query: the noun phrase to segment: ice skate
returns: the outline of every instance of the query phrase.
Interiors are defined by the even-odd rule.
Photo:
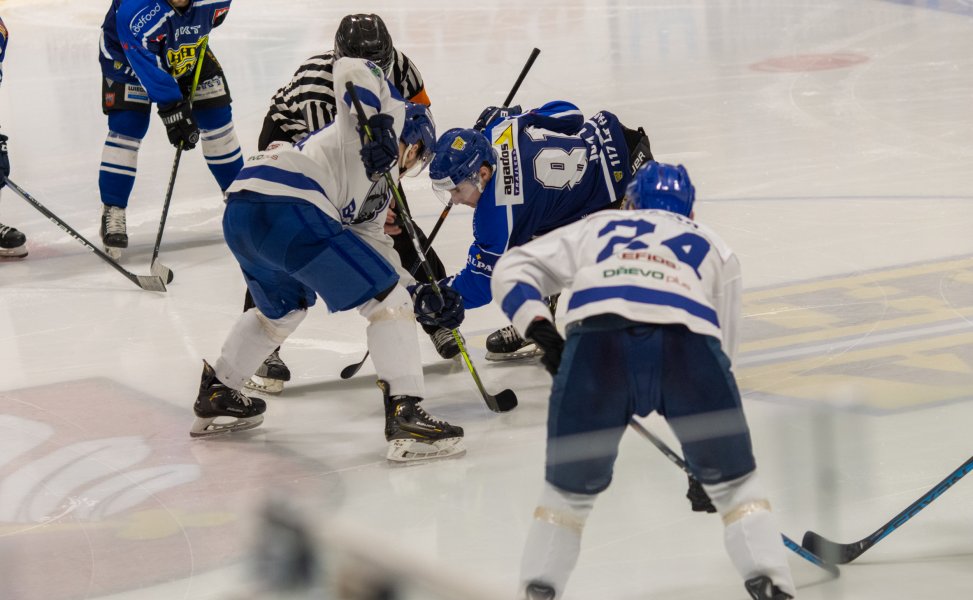
[[[430,416],[420,406],[421,399],[413,396],[391,396],[387,381],[378,380],[378,384],[383,393],[386,417],[385,435],[389,445],[386,457],[391,462],[406,462],[448,457],[466,452],[461,442],[464,434],[462,428]]]
[[[439,355],[445,359],[454,359],[460,352],[459,346],[456,341],[451,330],[444,328],[439,328],[429,335]]]
[[[120,207],[108,205],[103,205],[103,210],[101,220],[100,234],[107,254],[117,261],[121,258],[122,249],[127,248],[128,244],[125,209]]]
[[[528,584],[526,591],[525,600],[555,600],[555,590],[551,587],[545,584],[535,582]]]
[[[486,342],[487,353],[485,359],[493,361],[504,361],[526,359],[539,356],[543,353],[533,342],[525,339],[517,332],[512,324],[488,335]]]
[[[794,597],[780,590],[777,586],[773,585],[772,581],[767,575],[762,575],[746,580],[745,587],[753,600],[790,600]]]
[[[28,253],[26,247],[26,236],[14,227],[4,225],[0,222],[0,258],[21,258],[26,257]]]
[[[193,437],[201,437],[236,431],[242,431],[258,427],[263,421],[263,414],[266,409],[266,403],[258,398],[251,398],[226,386],[218,380],[212,367],[205,360],[199,393],[194,405],[196,419],[189,434]],[[233,418],[231,422],[216,422],[221,417]]]
[[[291,376],[289,369],[279,356],[279,348],[266,358],[257,371],[243,386],[249,390],[256,392],[260,392],[274,394],[278,394],[283,391],[284,383],[290,380]]]

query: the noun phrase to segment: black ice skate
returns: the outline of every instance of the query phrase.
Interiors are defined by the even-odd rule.
[[[485,359],[493,361],[505,361],[531,358],[542,355],[542,350],[531,341],[524,339],[516,330],[512,324],[490,334],[486,341],[487,353]]]
[[[120,207],[108,205],[103,205],[103,210],[101,221],[100,234],[107,254],[117,261],[121,258],[121,250],[128,247],[128,238],[127,234],[125,209]]]
[[[445,359],[452,359],[460,353],[460,349],[451,330],[444,328],[439,328],[430,334],[430,338],[440,356]]]
[[[278,394],[282,392],[285,383],[291,379],[291,374],[287,366],[279,357],[279,348],[272,352],[249,380],[244,385],[248,390],[259,392],[274,394]]]
[[[510,325],[492,333],[488,337],[486,343],[487,353],[485,359],[493,361],[504,361],[534,358],[543,354],[542,350],[535,345],[533,341],[527,340],[520,335],[512,325]],[[556,294],[546,299],[553,317],[556,312],[558,301],[560,294]]]
[[[4,225],[0,222],[0,258],[21,258],[26,257],[28,253],[26,247],[26,236],[14,227]]]
[[[533,582],[527,585],[525,600],[555,600],[555,590],[548,585],[537,582]]]
[[[767,575],[762,575],[746,580],[745,587],[753,600],[790,600],[794,597],[776,587]]]
[[[266,409],[266,403],[258,398],[251,398],[224,385],[217,377],[212,367],[205,360],[199,393],[194,405],[194,411],[197,418],[193,425],[190,433],[191,437],[200,437],[255,428],[263,422],[263,414]],[[228,417],[234,420],[227,422],[215,422],[220,417]]]
[[[423,410],[420,405],[421,398],[401,395],[391,397],[388,382],[378,380],[378,384],[383,393],[386,417],[385,435],[388,442],[387,459],[394,462],[406,462],[453,456],[465,452],[462,442],[464,433],[462,428],[432,417]]]

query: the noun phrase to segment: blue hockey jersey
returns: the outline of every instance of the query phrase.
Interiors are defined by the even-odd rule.
[[[474,242],[470,247],[465,268],[443,282],[460,292],[468,309],[488,304],[491,300],[490,281],[495,263],[506,249],[524,244],[535,237],[576,221],[622,197],[630,179],[629,158],[621,124],[613,114],[603,111],[585,121],[580,110],[574,104],[555,100],[527,113],[493,123],[484,133],[491,142],[497,154],[497,169],[478,200],[473,219]]]
[[[113,0],[102,26],[100,46],[100,61],[103,74],[110,79],[125,83],[141,83],[154,103],[166,104],[182,100],[182,93],[175,79],[194,70],[201,45],[213,28],[221,24],[229,11],[231,0],[194,0],[184,9],[174,9],[166,0]]]

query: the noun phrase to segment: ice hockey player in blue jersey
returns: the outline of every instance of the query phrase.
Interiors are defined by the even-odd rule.
[[[149,126],[151,105],[156,103],[170,142],[187,150],[201,142],[204,157],[221,190],[225,190],[242,168],[243,159],[232,121],[230,91],[221,67],[208,44],[209,33],[225,21],[232,0],[113,0],[102,26],[99,55],[102,74],[102,108],[108,119],[109,131],[105,142],[99,176],[99,187],[103,206],[100,233],[107,252],[117,259],[128,245],[125,211],[134,185],[139,148]],[[197,89],[190,109],[189,98],[195,69],[199,60],[203,60]],[[198,56],[205,40],[207,44],[205,57]]]
[[[420,119],[432,124],[424,105],[406,105],[375,64],[361,59],[340,58],[334,64],[335,90],[345,90],[347,81],[353,83],[367,115],[374,141],[363,140],[347,91],[339,99],[334,123],[305,137],[295,145],[284,141],[271,143],[266,150],[252,157],[228,190],[223,223],[225,239],[242,270],[256,307],[243,313],[231,331],[213,368],[206,364],[194,409],[197,419],[190,433],[201,436],[259,426],[266,406],[262,400],[245,396],[239,391],[263,360],[295,330],[319,295],[333,312],[355,309],[369,321],[366,331],[368,346],[384,394],[389,461],[409,461],[449,456],[462,452],[463,429],[429,416],[421,407],[424,385],[415,321],[455,329],[463,320],[462,296],[445,289],[440,300],[429,283],[415,285],[404,271],[384,228],[389,199],[385,173],[390,172],[394,184],[401,173],[419,172],[431,157],[431,149],[409,141],[407,120]],[[215,422],[220,417],[233,418],[228,424]]]
[[[543,364],[554,376],[547,425],[546,483],[536,508],[521,562],[520,598],[552,600],[561,597],[579,554],[582,531],[598,494],[609,486],[621,438],[632,416],[660,412],[680,441],[687,463],[723,518],[725,548],[754,600],[786,600],[794,597],[795,589],[777,526],[756,471],[749,430],[731,367],[738,339],[741,289],[740,266],[735,254],[714,231],[694,221],[695,190],[684,167],[651,162],[636,173],[625,194],[625,210],[607,210],[508,251],[496,264],[492,285],[494,298],[517,329],[544,349]],[[569,331],[566,344],[552,322],[553,316],[541,298],[564,290],[572,293],[564,320]]]
[[[485,128],[483,134],[473,129],[451,129],[440,137],[430,171],[434,189],[444,200],[473,207],[473,240],[464,269],[441,282],[461,292],[467,309],[481,306],[491,301],[490,278],[497,259],[508,249],[618,203],[635,167],[652,158],[648,139],[642,129],[632,130],[623,126],[614,114],[602,110],[586,121],[575,104],[557,100],[520,115],[517,110],[486,108],[476,126]],[[510,326],[491,334],[487,340],[488,360],[503,360],[535,355],[536,350]]]
[[[0,258],[22,258],[27,256],[26,241],[26,236],[14,227],[0,223]],[[10,166],[7,148],[8,137],[0,132],[0,190],[6,185],[6,178],[10,173]],[[0,83],[3,78],[3,61],[5,56],[8,38],[8,31],[1,17],[0,19]]]

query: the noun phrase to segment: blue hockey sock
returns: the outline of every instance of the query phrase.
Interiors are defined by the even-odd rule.
[[[126,208],[134,185],[136,173],[137,161],[141,140],[120,134],[113,131],[109,131],[104,147],[99,173],[99,186],[102,203]]]

